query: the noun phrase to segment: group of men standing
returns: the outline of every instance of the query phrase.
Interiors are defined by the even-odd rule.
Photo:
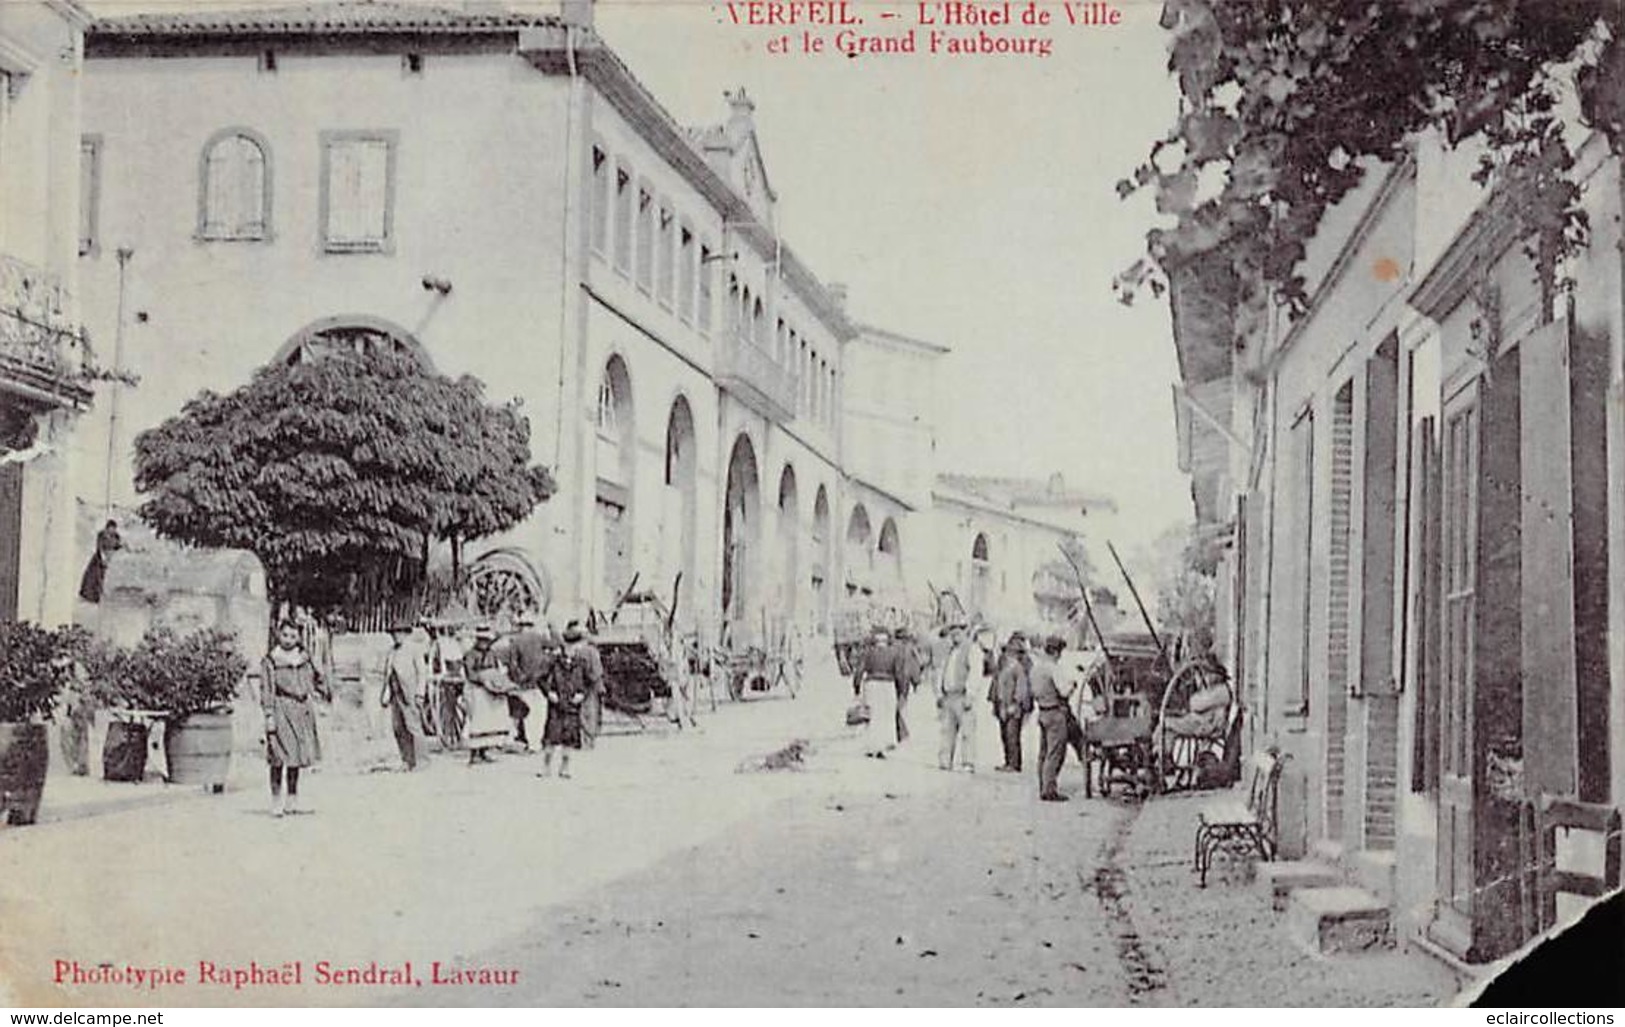
[[[478,624],[468,647],[452,627],[424,621],[390,628],[391,648],[384,661],[381,704],[389,713],[392,730],[405,768],[414,770],[427,756],[427,734],[437,734],[442,749],[467,748],[470,765],[493,762],[492,752],[511,746],[524,753],[542,752],[544,762],[538,777],[551,776],[555,751],[560,753],[559,777],[570,777],[570,751],[592,747],[601,723],[604,682],[602,658],[578,622],[571,621],[561,637],[548,625],[539,625],[535,614],[523,613],[516,618],[516,630],[502,638],[491,624]]]
[[[1026,719],[1036,711],[1040,731],[1039,796],[1043,801],[1066,801],[1057,784],[1069,743],[1082,752],[1082,730],[1070,706],[1077,684],[1062,669],[1059,662],[1067,643],[1059,636],[1046,637],[1033,650],[1024,632],[1014,631],[1000,646],[990,624],[959,622],[943,627],[922,646],[905,627],[894,632],[877,627],[853,674],[853,690],[873,735],[868,755],[879,757],[907,741],[909,734],[905,714],[908,697],[927,681],[935,697],[939,727],[938,765],[942,770],[975,772],[976,702],[988,701],[999,729],[1004,760],[995,771],[1012,773],[1022,771],[1022,733]],[[889,682],[894,688],[869,688],[870,682]]]

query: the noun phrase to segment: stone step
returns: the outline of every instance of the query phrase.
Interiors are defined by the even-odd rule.
[[[1322,862],[1311,860],[1286,860],[1288,861],[1261,862],[1257,865],[1255,881],[1258,887],[1270,900],[1272,909],[1282,911],[1287,909],[1292,893],[1300,889],[1334,887],[1345,882],[1337,869]]]
[[[1287,912],[1287,929],[1293,940],[1318,954],[1354,953],[1392,947],[1393,941],[1389,908],[1381,899],[1359,888],[1340,886],[1334,887],[1298,889],[1292,893]]]

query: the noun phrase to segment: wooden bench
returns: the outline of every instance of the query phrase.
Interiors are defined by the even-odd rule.
[[[1245,801],[1226,799],[1213,803],[1199,812],[1194,844],[1194,868],[1199,876],[1200,886],[1204,887],[1214,852],[1221,848],[1245,856],[1255,854],[1263,860],[1274,860],[1279,845],[1278,820],[1279,785],[1282,768],[1287,757],[1272,749],[1258,753],[1250,760],[1251,776]]]
[[[1567,797],[1544,794],[1534,803],[1535,883],[1535,933],[1547,931],[1557,923],[1557,895],[1564,894],[1595,899],[1606,895],[1621,884],[1621,815],[1617,809],[1605,805],[1581,802]],[[1600,874],[1558,869],[1556,847],[1559,832],[1582,831],[1600,835],[1602,865]]]

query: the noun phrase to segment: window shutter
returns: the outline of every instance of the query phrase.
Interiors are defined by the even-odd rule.
[[[345,139],[329,143],[328,220],[327,237],[330,243],[352,246],[381,243],[387,240],[389,143],[380,139]]]
[[[265,234],[265,157],[258,145],[248,138],[239,136],[235,138],[233,148],[236,159],[236,174],[235,207],[232,225],[233,234],[240,237],[259,238]]]
[[[1440,708],[1442,685],[1440,677],[1441,572],[1442,496],[1439,452],[1436,444],[1436,421],[1431,417],[1421,420],[1415,436],[1416,454],[1415,529],[1419,550],[1417,560],[1417,593],[1413,608],[1413,637],[1415,641],[1414,717],[1412,768],[1412,791],[1433,793],[1438,790],[1440,771]]]

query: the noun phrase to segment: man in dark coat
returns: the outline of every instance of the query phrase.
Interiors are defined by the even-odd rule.
[[[507,652],[508,672],[516,691],[507,698],[510,715],[514,721],[516,742],[528,752],[534,752],[539,744],[538,722],[545,712],[545,699],[542,688],[558,648],[536,626],[537,616],[527,610],[516,618],[518,630],[509,637]]]
[[[995,717],[999,724],[1005,763],[995,769],[1002,772],[1019,772],[1022,768],[1021,734],[1025,719],[1034,708],[1025,657],[1026,643],[1025,635],[1019,631],[1013,633],[1004,646],[988,695]]]
[[[79,592],[81,599],[90,603],[99,603],[102,597],[106,568],[112,554],[122,548],[123,544],[116,521],[109,519],[96,537],[95,550],[83,574]]]

